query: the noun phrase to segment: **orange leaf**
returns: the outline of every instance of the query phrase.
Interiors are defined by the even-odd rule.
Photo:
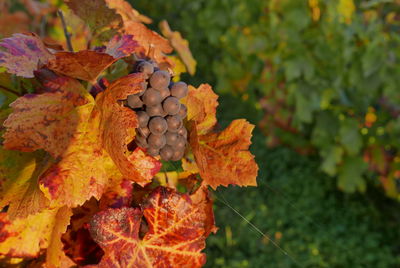
[[[65,231],[70,219],[71,214],[70,210],[65,207],[59,209],[45,210],[37,214],[31,215],[26,218],[17,219],[10,221],[7,213],[0,213],[0,255],[5,255],[11,257],[37,257],[41,249],[45,249],[51,244],[57,244],[61,238],[61,232]]]
[[[19,98],[9,106],[13,108],[13,112],[3,124],[7,129],[3,136],[5,149],[19,150],[25,152],[29,152],[41,149],[48,151],[54,158],[58,157],[66,150],[70,143],[74,138],[79,121],[88,115],[82,111],[84,108],[77,109],[77,107],[81,107],[93,100],[80,83],[72,78],[57,76],[46,70],[41,70],[37,72],[37,76],[43,83],[46,90],[52,92],[48,92],[41,94],[28,94]]]
[[[42,41],[34,34],[15,34],[11,37],[2,39],[0,46],[6,49],[8,51],[0,51],[0,66],[6,67],[9,73],[15,74],[23,77],[30,78],[34,77],[33,72],[38,69],[40,64],[44,64],[55,57],[46,49],[46,48]]]
[[[159,187],[150,195],[147,203],[143,205],[142,210],[133,208],[109,209],[95,215],[90,224],[90,229],[93,239],[104,249],[105,254],[97,267],[201,267],[205,262],[205,255],[201,252],[205,246],[206,231],[205,226],[206,218],[205,211],[194,206],[189,196],[178,193],[170,189]],[[148,224],[148,230],[142,240],[139,236],[139,232],[143,214]]]
[[[216,108],[218,104],[217,97],[209,85],[202,85],[197,89],[191,87],[186,101],[188,109],[188,119],[190,127],[190,140],[189,140],[196,163],[199,169],[199,172],[203,180],[214,189],[220,185],[227,186],[231,184],[242,186],[255,186],[258,167],[252,154],[248,151],[254,126],[243,120],[234,120],[223,132],[215,133],[211,132],[216,123]]]
[[[132,39],[132,35],[125,35],[121,36],[114,36],[108,44],[104,52],[85,50],[77,52],[59,52],[55,54],[55,58],[48,63],[48,68],[62,74],[94,83],[100,74],[117,60],[124,57],[128,56],[136,50],[138,46],[138,43]]]
[[[52,206],[77,206],[93,196],[99,199],[110,177],[122,177],[107,153],[102,147],[100,128],[100,112],[93,111],[95,104],[93,99],[76,80],[65,77],[60,77],[46,70],[38,72],[38,77],[43,83],[47,92],[39,95],[30,95],[22,97],[12,104],[14,110],[4,124],[7,128],[4,144],[5,148],[26,151],[31,151],[39,149],[45,149],[59,161],[48,168],[45,172],[41,171],[38,181],[40,189],[51,202]],[[31,182],[36,187],[36,179]]]
[[[138,147],[131,153],[128,149],[128,144],[134,139],[138,122],[135,112],[129,108],[121,106],[117,101],[126,99],[128,95],[136,93],[142,90],[144,79],[143,75],[139,74],[131,74],[120,78],[111,83],[106,90],[98,95],[97,102],[101,108],[102,116],[101,128],[103,131],[103,138],[104,146],[125,178],[132,180],[143,186],[151,181],[152,177],[161,169],[161,163],[151,156],[147,156],[143,150]]]
[[[130,3],[124,0],[106,0],[107,4],[111,9],[115,9],[117,13],[121,16],[124,22],[130,21],[134,21],[141,22],[148,24],[152,22],[152,20],[148,17],[141,14],[135,9],[130,5]]]
[[[232,122],[224,131],[217,133],[212,133],[203,135],[199,135],[194,127],[190,135],[190,142],[196,162],[199,168],[200,174],[203,180],[215,190],[218,185],[227,186],[230,184],[242,186],[257,186],[256,179],[258,171],[258,167],[253,156],[248,150],[251,143],[251,133],[254,127],[243,119],[239,119]]]
[[[218,96],[213,91],[210,85],[206,84],[202,84],[196,89],[190,85],[187,100],[187,108],[188,106],[187,120],[195,122],[198,134],[202,134],[207,133],[214,127],[217,122],[216,115],[216,109],[218,105]]]
[[[141,54],[142,57],[148,56],[154,60],[159,63],[166,62],[170,64],[169,61],[164,54],[172,53],[173,49],[168,40],[164,38],[157,33],[149,29],[143,24],[139,22],[131,21],[126,21],[124,27],[125,33],[133,35],[135,40],[139,43],[140,47],[136,51],[137,54]]]
[[[201,185],[196,191],[196,192],[191,195],[190,196],[193,203],[193,206],[197,208],[201,211],[202,211],[203,215],[208,215],[202,220],[205,224],[205,230],[206,230],[205,234],[206,238],[211,232],[216,233],[218,229],[215,225],[215,222],[213,210],[213,202],[211,198],[210,199],[210,195],[209,191],[205,185]]]
[[[175,31],[171,31],[170,27],[167,21],[163,20],[160,24],[160,28],[162,33],[170,42],[172,46],[179,55],[186,67],[189,73],[189,74],[194,75],[196,68],[197,63],[195,59],[193,57],[189,47],[188,41],[184,39],[183,38],[179,32]]]

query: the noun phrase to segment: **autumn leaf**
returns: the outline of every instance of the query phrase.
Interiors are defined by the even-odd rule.
[[[152,20],[148,17],[139,13],[139,12],[130,5],[130,3],[124,0],[106,0],[108,7],[112,9],[115,9],[117,13],[121,16],[124,22],[131,21],[135,21],[144,23],[148,24],[152,22]]]
[[[205,215],[205,211],[194,206],[189,196],[178,193],[170,189],[159,187],[152,193],[147,202],[141,209],[135,208],[108,209],[95,215],[90,223],[90,230],[93,238],[103,249],[106,253],[97,267],[201,267],[206,262],[205,254],[201,253],[205,246],[206,230],[205,225],[206,219],[210,215]],[[143,215],[148,225],[148,230],[142,239],[138,237]]]
[[[120,27],[122,23],[122,17],[113,10],[109,8],[104,0],[87,0],[83,1],[79,0],[66,0],[65,2],[70,9],[79,17],[86,22],[92,31],[93,32],[97,32],[107,27],[116,28],[116,29]]]
[[[64,207],[59,209],[53,209],[43,210],[42,212],[23,218],[12,220],[9,219],[8,214],[4,212],[0,213],[0,255],[5,255],[11,257],[37,257],[41,249],[46,249],[51,244],[57,243],[61,238],[61,234],[68,224],[71,214],[67,208]]]
[[[38,178],[45,167],[42,162],[46,159],[44,152],[25,153],[14,151],[5,150],[0,147],[0,208],[2,209],[8,205],[7,213],[10,220],[13,220],[17,217],[26,217],[29,215],[39,212],[48,206],[48,200],[39,189]]]
[[[47,63],[47,62],[55,57],[48,51],[43,43],[36,35],[32,34],[15,34],[11,37],[2,39],[0,46],[6,49],[6,51],[0,51],[0,66],[6,67],[9,73],[15,74],[23,77],[30,78],[34,77],[33,72],[39,68],[39,65]]]
[[[61,74],[87,81],[94,83],[102,72],[119,59],[128,56],[138,48],[138,43],[134,40],[132,35],[127,35],[119,36],[117,35],[112,38],[103,52],[89,50],[85,50],[77,52],[59,52],[55,54],[55,58],[48,63],[48,68]]]
[[[171,31],[170,27],[167,21],[165,20],[164,20],[160,22],[160,29],[162,33],[170,42],[175,51],[177,52],[185,65],[189,73],[189,74],[194,75],[195,73],[197,63],[193,57],[189,47],[189,44],[187,40],[183,39],[183,38],[179,32],[175,31]]]
[[[125,33],[133,35],[135,40],[139,43],[140,47],[135,52],[142,57],[148,56],[156,61],[156,62],[161,63],[166,62],[167,64],[171,64],[165,55],[172,52],[173,50],[168,40],[162,37],[162,36],[146,27],[143,23],[138,22],[134,21],[128,21],[124,23],[124,31]]]
[[[205,236],[207,237],[212,231],[212,233],[216,233],[218,229],[215,225],[215,220],[213,210],[213,202],[210,196],[209,190],[207,188],[206,184],[202,184],[195,192],[196,193],[191,194],[190,197],[193,203],[193,206],[197,208],[198,208],[200,212],[201,210],[203,215],[207,215],[203,219],[205,231]]]
[[[258,167],[253,156],[248,150],[251,143],[251,133],[254,127],[245,120],[239,119],[232,122],[224,131],[217,133],[213,133],[202,135],[198,135],[195,127],[190,135],[190,144],[197,164],[199,168],[200,174],[203,180],[215,190],[218,185],[227,186],[230,184],[242,186],[257,186],[256,179],[258,171]]]
[[[58,76],[46,70],[37,71],[37,77],[42,80],[44,86],[48,92],[41,94],[28,94],[19,98],[9,106],[13,109],[13,112],[3,124],[7,129],[3,136],[5,149],[19,150],[25,152],[31,152],[39,149],[43,149],[50,153],[54,158],[58,157],[65,151],[76,134],[76,128],[80,121],[87,116],[87,110],[85,104],[93,103],[93,99],[78,81],[67,77]]]
[[[38,180],[40,189],[51,202],[52,206],[78,206],[93,196],[99,199],[111,175],[121,177],[120,173],[105,150],[102,148],[100,131],[99,127],[100,121],[100,113],[93,112],[94,100],[83,88],[80,83],[71,78],[59,76],[45,70],[38,72],[37,76],[43,83],[46,93],[26,95],[18,99],[12,104],[13,112],[4,123],[7,128],[4,138],[4,148],[25,151],[44,149],[58,160],[40,175]]]
[[[202,85],[197,89],[191,87],[187,98],[188,115],[188,119],[190,127],[190,135],[189,142],[201,176],[205,183],[216,189],[218,185],[227,186],[230,184],[242,186],[256,186],[256,177],[258,172],[258,168],[253,155],[249,152],[249,148],[251,141],[252,131],[254,127],[245,120],[234,120],[224,131],[213,133],[212,130],[216,123],[216,108],[218,104],[217,97],[209,85]]]
[[[93,198],[91,198],[82,205],[73,209],[73,214],[66,232],[62,236],[62,241],[64,246],[65,254],[76,264],[80,266],[91,264],[99,262],[104,253],[97,243],[96,244],[90,235],[88,228],[88,224],[93,215],[99,212],[99,202]]]
[[[200,134],[208,133],[214,127],[217,122],[216,115],[216,109],[218,105],[218,96],[213,91],[210,85],[206,84],[202,84],[196,89],[190,85],[188,96],[186,102],[187,108],[188,106],[187,120],[195,122],[197,132]]]
[[[136,115],[134,111],[127,107],[121,106],[118,101],[126,99],[127,96],[141,91],[143,86],[144,78],[142,74],[135,73],[120,78],[111,83],[105,91],[99,94],[96,99],[98,104],[101,109],[102,114],[101,129],[104,131],[102,135],[105,148],[125,178],[132,180],[142,186],[150,182],[152,178],[161,168],[161,163],[153,157],[149,156],[138,146],[133,152],[128,150],[128,146],[134,139],[138,123]]]

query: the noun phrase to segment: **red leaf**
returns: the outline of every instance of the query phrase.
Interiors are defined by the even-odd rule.
[[[205,255],[201,252],[205,246],[205,240],[207,233],[206,224],[208,216],[204,209],[200,209],[193,204],[189,196],[178,193],[170,189],[158,187],[151,195],[142,210],[133,208],[109,209],[95,215],[90,224],[90,230],[94,240],[104,249],[105,255],[97,267],[201,267],[205,262]],[[143,214],[148,225],[148,231],[141,240],[139,236]]]
[[[23,77],[30,78],[34,77],[33,72],[38,69],[40,64],[45,64],[54,57],[46,48],[42,41],[34,34],[15,34],[11,37],[2,39],[0,46],[5,48],[7,51],[0,51],[0,66],[6,67],[9,72]]]

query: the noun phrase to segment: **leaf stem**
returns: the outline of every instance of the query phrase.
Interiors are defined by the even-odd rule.
[[[68,32],[65,20],[63,14],[61,10],[58,10],[57,13],[61,20],[65,37],[66,37],[66,41],[68,49],[71,52],[73,52],[73,49],[71,41],[71,33]]]
[[[21,96],[18,92],[8,88],[1,85],[0,84],[0,88],[4,90],[17,96]]]

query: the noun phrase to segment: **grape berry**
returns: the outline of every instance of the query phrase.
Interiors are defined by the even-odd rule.
[[[168,71],[160,70],[154,62],[141,60],[135,64],[134,72],[143,73],[147,79],[142,85],[143,89],[141,92],[128,96],[126,102],[128,106],[136,112],[139,124],[135,141],[138,146],[146,149],[147,153],[152,156],[160,155],[164,161],[179,161],[184,155],[187,143],[187,131],[182,120],[187,116],[187,107],[180,103],[180,99],[185,97],[188,92],[188,87],[186,83],[180,81],[175,83],[171,82],[171,76]]]

